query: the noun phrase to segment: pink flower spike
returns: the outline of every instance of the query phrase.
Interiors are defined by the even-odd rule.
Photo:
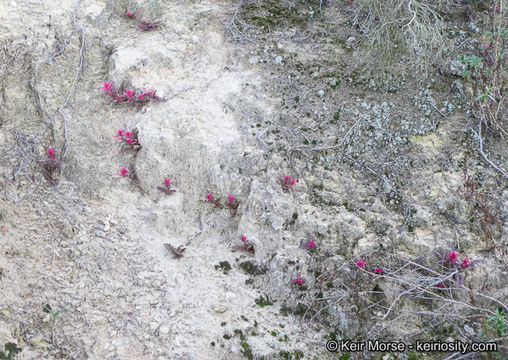
[[[170,185],[170,183],[171,179],[167,178],[165,178],[164,181],[164,186],[169,187]]]
[[[212,194],[208,193],[206,195],[206,200],[209,201],[210,201],[212,196],[210,195]]]
[[[114,98],[113,102],[123,102],[123,99],[120,93],[116,92],[115,95],[115,100]]]
[[[454,251],[449,251],[447,255],[449,263],[451,264],[457,261],[458,259],[458,253]]]
[[[241,241],[245,243],[247,240],[247,239],[243,234],[241,237]]]
[[[310,249],[315,247],[315,242],[313,240],[309,240],[308,244],[307,245],[308,248]]]
[[[367,263],[368,262],[364,262],[360,260],[355,260],[356,265],[360,268],[363,269],[364,269],[364,268]]]
[[[383,270],[379,268],[376,267],[374,271],[376,274],[382,274],[383,272]]]
[[[441,282],[436,285],[440,288],[445,288],[444,284]]]
[[[114,138],[119,139],[123,139],[123,135],[125,130],[121,129],[119,129],[115,132],[116,136],[115,134]]]
[[[227,195],[228,201],[227,199],[228,203],[229,204],[233,204],[234,198],[234,196],[228,193]]]
[[[49,147],[47,151],[46,156],[50,157],[50,158],[54,159],[56,158],[54,154],[55,154],[54,149],[51,147]]]
[[[291,281],[292,284],[296,284],[301,285],[306,281],[305,278],[301,277],[300,273],[298,273],[297,276],[297,278],[292,280]]]
[[[125,167],[121,167],[123,168],[119,171],[121,172],[116,174],[118,176],[124,177],[128,177],[128,171]]]
[[[461,265],[462,268],[466,268],[470,266],[468,261],[467,258],[468,257],[465,257],[462,262]]]
[[[110,82],[103,82],[101,87],[100,90],[102,90],[108,94],[110,96],[113,89],[113,84]]]
[[[133,101],[134,91],[131,89],[125,89],[127,90],[123,91],[123,96],[124,94],[127,98],[127,102],[132,101]]]

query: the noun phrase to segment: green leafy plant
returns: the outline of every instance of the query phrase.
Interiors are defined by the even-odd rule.
[[[504,312],[503,310],[496,309],[496,314],[492,316],[487,317],[487,327],[495,332],[500,336],[504,336],[508,334],[508,317]]]
[[[255,302],[258,306],[263,307],[273,305],[273,302],[269,300],[269,298],[267,295],[266,297],[260,296],[259,298],[255,299]]]
[[[5,351],[0,351],[0,360],[12,360],[14,359],[16,354],[20,353],[23,349],[16,347],[18,346],[14,343],[10,342],[4,345],[4,347]]]
[[[57,321],[60,314],[65,310],[67,306],[65,306],[59,310],[54,312],[49,304],[46,304],[43,308],[43,312],[49,313],[53,317],[53,321],[55,322]]]

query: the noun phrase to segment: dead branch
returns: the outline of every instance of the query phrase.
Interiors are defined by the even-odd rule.
[[[256,139],[267,149],[271,149],[271,146],[268,146],[262,138],[261,138],[268,129],[269,128],[266,128],[264,129],[256,135]]]
[[[325,151],[330,150],[338,149],[339,148],[343,145],[345,141],[352,131],[360,122],[362,120],[367,116],[367,114],[359,118],[355,123],[346,133],[342,139],[337,145],[314,147],[307,145],[298,145],[291,147],[286,150],[289,152],[297,150]]]
[[[478,133],[476,133],[472,128],[471,130],[477,135],[479,143],[479,151],[485,161],[493,168],[497,171],[506,179],[508,179],[508,174],[490,160],[488,158],[484,152],[483,149],[483,140],[481,130],[482,132],[482,122],[481,119],[478,123]]]
[[[80,4],[81,0],[78,0],[71,13],[74,29],[64,42],[63,46],[59,47],[59,50],[43,60],[36,63],[32,71],[29,84],[31,88],[35,93],[38,101],[38,105],[43,114],[50,120],[52,140],[54,143],[56,139],[55,131],[55,115],[59,114],[62,119],[64,131],[64,143],[60,155],[60,161],[62,165],[62,173],[63,171],[63,161],[66,154],[68,138],[67,123],[67,119],[62,110],[66,107],[74,91],[80,73],[83,67],[85,42],[85,36],[82,27],[78,26],[76,19],[76,12]],[[49,113],[42,103],[42,96],[40,90],[35,85],[35,75],[40,65],[46,64],[50,64],[54,58],[63,54],[64,53],[72,38],[78,32],[81,41],[79,53],[80,59],[69,90],[63,102],[52,115]]]
[[[234,40],[239,41],[245,40],[252,43],[256,43],[246,35],[242,32],[251,27],[251,26],[240,20],[237,17],[240,9],[243,4],[243,0],[241,0],[235,11],[232,18],[226,26],[226,30],[230,32]],[[238,24],[242,27],[243,31],[239,28]]]

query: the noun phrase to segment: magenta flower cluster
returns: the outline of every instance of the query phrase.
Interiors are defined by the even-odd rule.
[[[254,245],[249,241],[248,240],[246,236],[242,235],[241,237],[242,245],[234,245],[233,244],[232,249],[249,253],[254,254]]]
[[[156,95],[156,90],[145,90],[147,89],[140,90],[126,89],[122,91],[114,86],[113,82],[104,81],[100,90],[104,91],[106,95],[106,99],[110,99],[113,103],[124,103],[143,104],[149,101],[164,101],[164,99]]]
[[[307,237],[308,235],[309,240],[305,242],[302,242],[299,246],[299,248],[303,248],[306,249],[311,250],[311,251],[316,249],[316,246],[315,239],[312,235],[308,234]]]
[[[130,19],[135,19],[137,18],[137,14],[136,13],[127,11],[127,12],[123,14],[124,17]]]
[[[119,140],[130,147],[135,150],[139,150],[141,147],[139,143],[139,141],[137,137],[137,130],[133,130],[131,131],[124,129],[119,129],[115,131],[115,135],[114,138]]]
[[[58,185],[59,181],[55,176],[60,175],[61,169],[61,165],[59,160],[57,159],[55,151],[52,147],[49,147],[45,153],[46,159],[38,161],[39,166],[41,167],[41,171],[45,179],[49,182],[54,185]]]
[[[222,204],[222,200],[218,197],[214,197],[211,193],[207,193],[205,197],[206,198],[206,202],[213,204],[216,208],[221,208],[226,207],[230,209],[230,214],[235,215],[240,204],[240,203],[232,194],[228,193],[225,200],[224,204]]]
[[[164,178],[163,183],[163,187],[159,186],[156,188],[160,191],[163,192],[168,195],[170,195],[175,192],[177,191],[171,188],[171,178]]]
[[[55,160],[56,158],[54,149],[51,147],[49,147],[45,155],[49,158]]]
[[[119,173],[116,173],[117,176],[125,177],[129,177],[129,173],[125,166],[120,169]]]
[[[287,191],[289,190],[293,190],[293,186],[295,185],[298,180],[297,178],[293,179],[290,175],[284,175],[283,177],[279,179],[279,181],[283,189],[283,190]]]
[[[291,284],[293,284],[301,287],[305,284],[307,280],[300,275],[300,273],[298,273],[296,278],[291,280]]]
[[[357,259],[354,260],[354,261],[357,267],[363,270],[368,271],[365,267],[368,262]],[[370,270],[370,271],[378,275],[380,275],[384,273],[384,270],[378,267],[376,267]]]
[[[461,268],[466,268],[470,266],[470,264],[466,255],[461,262],[459,259],[459,255],[456,251],[451,251],[447,253],[447,264],[449,265],[453,265],[457,266]]]

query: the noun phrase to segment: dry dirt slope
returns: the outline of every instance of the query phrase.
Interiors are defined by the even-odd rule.
[[[120,359],[174,359],[299,358],[328,358],[323,346],[326,338],[430,339],[476,341],[484,337],[485,318],[507,299],[508,207],[506,186],[475,152],[476,141],[463,110],[465,93],[450,88],[450,79],[436,73],[431,80],[394,73],[383,82],[361,67],[362,51],[347,39],[356,34],[346,25],[347,3],[329,1],[253,1],[238,3],[207,1],[93,1],[40,3],[20,0],[0,3],[0,60],[1,182],[0,224],[6,228],[0,239],[0,346],[11,340],[23,348],[19,358]],[[443,277],[452,270],[437,261],[434,250],[455,250],[482,264],[463,271],[466,288],[444,294],[435,284],[442,280],[450,287],[459,285],[407,265],[403,257],[433,268]],[[154,88],[169,101],[138,107],[114,106],[98,88],[105,79],[124,86]],[[50,145],[65,159],[60,185],[54,188],[44,180],[36,163]],[[241,203],[236,217],[203,202],[206,191],[222,197],[231,192]],[[139,129],[140,152],[121,151],[113,135],[117,128]],[[128,9],[144,20],[164,22],[158,31],[142,33],[136,29],[136,21],[121,16]],[[255,244],[255,256],[231,251],[243,234]],[[358,270],[352,259],[368,259],[368,267],[380,266],[388,273],[383,277]],[[114,174],[127,165],[134,165],[140,178],[139,186]],[[277,179],[287,173],[300,178],[294,192],[283,192]],[[156,190],[165,176],[172,177],[176,193],[169,197]],[[491,238],[483,209],[474,202],[485,200],[495,217]],[[164,243],[187,246],[184,257],[175,260],[164,248]],[[422,299],[405,288],[414,279],[426,282]],[[501,149],[496,160],[502,165],[506,158],[500,140],[488,140],[486,147]],[[313,253],[298,246],[313,233],[318,249]],[[307,292],[289,283],[300,273],[307,281]],[[42,311],[46,303],[61,314],[54,317]],[[483,198],[466,198],[473,185]],[[379,354],[354,354],[359,358],[377,358]],[[310,150],[335,144],[334,151]],[[467,31],[456,42],[468,45]],[[233,26],[233,34],[226,32],[225,23]]]
[[[217,2],[108,1],[50,2],[18,1],[2,2],[2,38],[9,47],[4,55],[23,62],[4,68],[8,86],[3,86],[2,147],[11,149],[13,158],[2,167],[3,181],[1,213],[7,232],[2,237],[0,323],[0,343],[15,342],[23,349],[19,359],[63,358],[78,359],[242,359],[240,334],[259,333],[248,343],[261,355],[304,346],[306,337],[298,333],[297,319],[279,320],[275,309],[258,307],[254,301],[261,293],[244,283],[248,277],[235,266],[227,275],[213,267],[223,260],[233,264],[240,256],[230,250],[244,232],[255,234],[255,224],[247,208],[234,218],[226,212],[213,212],[202,201],[207,190],[222,195],[229,191],[243,201],[251,184],[236,180],[239,175],[221,170],[226,163],[230,169],[245,166],[259,151],[255,141],[245,141],[245,125],[234,103],[241,98],[270,112],[270,102],[255,89],[261,78],[224,38],[225,14],[232,12],[229,4]],[[127,86],[154,88],[170,100],[141,108],[115,106],[105,101],[98,88],[105,79]],[[67,137],[64,173],[59,186],[53,189],[39,174],[32,159],[52,145],[59,155]],[[112,136],[114,129],[138,127],[142,150],[138,153],[120,152]],[[144,19],[163,21],[162,30],[148,33],[138,32],[134,22],[121,17],[126,9],[137,11]],[[134,162],[141,180],[140,187],[113,175],[126,164]],[[155,190],[165,176],[172,176],[177,192],[170,198]],[[175,260],[165,251],[163,243],[188,246],[183,259]],[[42,309],[48,303],[54,311],[66,307],[54,322]],[[289,336],[283,344],[269,334],[270,330]],[[40,91],[40,109],[29,82]],[[30,56],[40,67],[31,75]],[[58,113],[71,87],[73,91],[66,106]],[[55,138],[51,138],[51,120],[54,124]],[[77,83],[71,84],[78,68]],[[13,177],[12,170],[22,169]]]

